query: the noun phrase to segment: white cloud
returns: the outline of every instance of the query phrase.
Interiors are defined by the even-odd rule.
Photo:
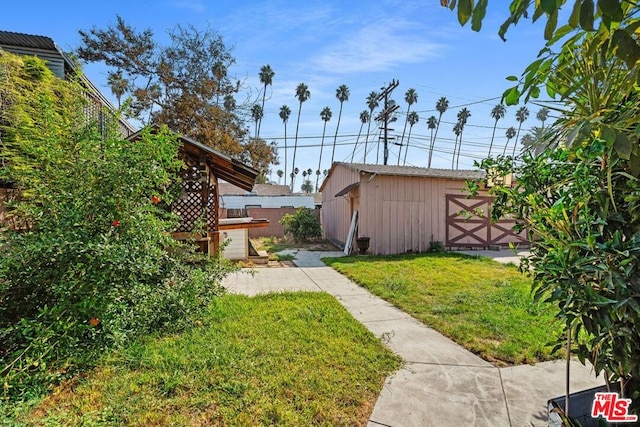
[[[444,45],[426,40],[427,35],[416,30],[416,24],[403,20],[383,20],[364,26],[352,33],[342,35],[340,39],[329,46],[317,57],[312,60],[317,68],[324,71],[344,74],[358,72],[370,72],[385,71],[406,64],[420,63],[427,59],[435,57],[444,49]]]

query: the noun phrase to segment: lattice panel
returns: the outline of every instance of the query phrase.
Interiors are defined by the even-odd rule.
[[[172,212],[180,216],[180,223],[177,232],[189,232],[193,231],[195,223],[202,218],[206,211],[208,203],[204,203],[207,199],[208,181],[204,171],[195,166],[190,166],[183,174],[182,191],[181,196],[172,204]]]

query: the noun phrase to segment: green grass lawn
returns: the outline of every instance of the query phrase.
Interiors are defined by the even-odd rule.
[[[203,318],[202,324],[183,334],[152,338],[135,343],[111,356],[83,378],[59,386],[21,421],[35,425],[136,425],[143,426],[178,425],[365,425],[387,375],[399,368],[401,362],[358,322],[330,295],[319,293],[283,293],[253,297],[226,295],[218,299]]]
[[[536,362],[559,357],[550,353],[561,327],[553,318],[554,308],[544,303],[534,303],[530,293],[531,279],[520,273],[514,265],[502,265],[489,259],[458,254],[417,254],[380,257],[372,256],[358,256],[324,259],[326,263],[364,287],[485,359],[500,366]]]

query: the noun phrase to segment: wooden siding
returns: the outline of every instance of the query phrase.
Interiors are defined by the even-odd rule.
[[[462,180],[452,180],[422,177],[390,176],[376,176],[371,179],[371,175],[363,176],[360,192],[361,197],[360,208],[359,236],[370,236],[370,252],[377,254],[391,254],[411,252],[426,252],[429,248],[431,241],[445,241],[445,210],[444,195],[450,191],[459,192],[464,184]]]
[[[221,233],[221,239],[224,243],[228,241],[228,245],[223,249],[223,257],[232,260],[243,260],[248,258],[248,231],[245,227],[241,229],[235,229],[223,231]]]
[[[324,237],[335,244],[344,247],[349,229],[352,213],[352,203],[357,210],[357,202],[354,198],[358,193],[357,189],[343,196],[335,197],[335,195],[349,185],[359,181],[359,176],[357,172],[344,166],[336,164],[331,171],[322,190],[322,199],[321,220],[323,229]]]
[[[388,175],[365,173],[359,174],[348,166],[335,164],[322,190],[323,196],[322,218],[325,237],[335,243],[343,245],[346,239],[353,208],[359,212],[358,237],[370,237],[369,253],[382,255],[412,252],[427,252],[432,241],[439,241],[444,244],[447,240],[447,195],[464,196],[462,189],[465,185],[464,179],[453,179],[418,176]],[[491,226],[490,235],[497,237],[489,243],[503,245],[510,241],[521,242],[521,238],[508,235],[506,223]],[[335,198],[335,194],[353,182],[360,182],[359,186],[344,196]],[[481,192],[480,196],[487,196],[486,192]],[[477,243],[476,241],[462,242],[459,243]]]

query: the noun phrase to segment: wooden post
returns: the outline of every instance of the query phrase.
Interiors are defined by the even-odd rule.
[[[219,207],[220,203],[219,186],[217,177],[213,174],[209,168],[207,169],[210,174],[212,187],[214,188],[214,197],[212,210],[213,218],[213,224],[207,224],[207,234],[210,239],[209,252],[209,256],[217,256],[220,243],[219,226],[219,219],[220,211]]]

